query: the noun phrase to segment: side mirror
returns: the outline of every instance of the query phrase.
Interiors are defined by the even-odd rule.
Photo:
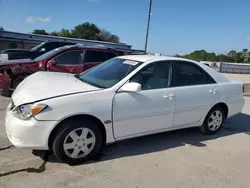
[[[56,60],[55,59],[51,59],[51,61],[50,59],[48,63],[52,65],[56,65]]]
[[[119,91],[120,92],[140,92],[141,90],[141,84],[133,82],[129,82],[131,83],[127,83],[120,88]]]
[[[46,49],[44,48],[42,48],[38,51],[42,53],[46,51]]]

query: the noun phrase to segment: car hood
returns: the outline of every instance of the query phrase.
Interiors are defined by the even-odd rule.
[[[32,63],[36,61],[29,59],[15,59],[15,60],[1,61],[0,62],[0,66],[5,65],[19,64],[28,63]]]
[[[94,91],[97,90],[101,90],[101,88],[98,88],[83,82],[75,77],[73,74],[62,73],[48,72],[38,72],[28,77],[17,87],[12,96],[12,99],[15,105],[18,106],[22,104],[35,102],[38,101],[56,97],[84,92]]]

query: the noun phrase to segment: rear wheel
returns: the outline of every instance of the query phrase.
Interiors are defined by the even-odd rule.
[[[225,118],[225,114],[224,110],[220,107],[216,107],[211,110],[210,111],[206,117],[204,122],[202,126],[197,128],[203,133],[206,134],[213,134],[217,132],[221,127],[223,123]]]
[[[99,153],[103,144],[102,141],[102,133],[98,126],[93,122],[89,120],[77,119],[78,120],[73,120],[64,123],[60,126],[60,130],[56,133],[55,138],[53,142],[53,151],[57,158],[61,161],[65,162],[69,164],[76,164],[81,163],[89,159],[95,158]]]

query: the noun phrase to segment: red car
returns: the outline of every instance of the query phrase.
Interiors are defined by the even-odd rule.
[[[34,59],[25,59],[11,60],[4,62],[0,62],[0,93],[4,95],[9,95],[11,91],[15,89],[22,81],[26,77],[35,72],[40,71],[49,71],[58,72],[73,73],[75,74],[80,73],[98,64],[111,58],[125,54],[125,52],[113,49],[107,48],[84,47],[83,45],[72,45],[58,48],[50,51]]]

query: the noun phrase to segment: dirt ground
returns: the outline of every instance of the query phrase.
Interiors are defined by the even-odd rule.
[[[55,188],[59,187],[86,188],[149,188],[178,188],[182,187],[189,188],[250,188],[250,182],[250,97],[245,97],[246,103],[242,113],[226,121],[224,126],[216,135],[210,136],[200,134],[195,128],[169,132],[128,140],[107,146],[104,151],[103,155],[99,161],[93,161],[77,166],[71,166],[58,162],[53,155],[43,160],[38,157],[34,156],[30,150],[17,149],[12,146],[6,137],[4,125],[4,113],[9,100],[0,96],[0,188]]]

